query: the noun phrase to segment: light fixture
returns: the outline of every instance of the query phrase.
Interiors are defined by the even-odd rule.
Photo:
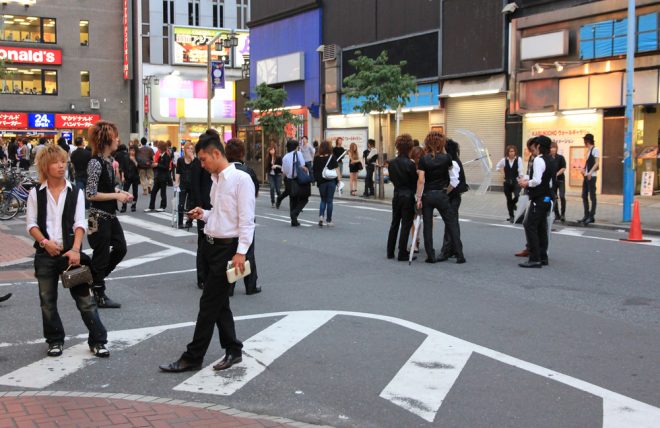
[[[513,2],[508,4],[500,11],[504,14],[511,14],[515,12],[519,7],[516,2]]]
[[[535,63],[532,68],[532,72],[535,73],[539,74],[543,73],[544,69],[544,68],[541,64],[537,63]]]
[[[465,92],[453,93],[446,95],[449,97],[466,97],[470,96],[489,95],[496,94],[500,92],[500,90],[496,89],[488,89],[486,90],[481,90]]]
[[[527,118],[547,118],[556,116],[556,112],[537,112],[535,113],[526,113],[525,116]]]
[[[576,110],[572,110],[562,111],[563,116],[564,115],[579,115],[592,114],[596,114],[598,110],[594,109],[578,109]]]
[[[559,72],[563,71],[564,67],[560,62],[556,61],[555,60],[554,64],[556,71]]]

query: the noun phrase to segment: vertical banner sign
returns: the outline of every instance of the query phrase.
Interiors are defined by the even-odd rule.
[[[211,61],[211,76],[210,76],[212,83],[212,89],[225,89],[225,78],[224,61]]]
[[[144,97],[144,113],[147,114],[149,113],[149,97],[150,96],[146,95]]]
[[[128,0],[123,0],[123,76],[124,80],[129,80],[129,59],[128,36]]]

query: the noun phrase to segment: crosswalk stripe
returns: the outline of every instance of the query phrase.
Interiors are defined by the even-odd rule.
[[[280,222],[289,223],[290,223],[290,220],[286,220],[284,219],[267,216],[261,215],[254,215],[256,216],[254,217],[267,219]],[[301,226],[306,227],[311,227],[311,225],[303,223],[301,223]]]
[[[560,235],[573,236],[577,236],[579,237],[584,235],[585,231],[572,228],[564,228],[553,232]]]
[[[434,336],[429,336],[418,348],[381,393],[381,397],[421,417],[429,422],[433,422],[439,408],[466,364],[472,352],[464,346],[457,342],[453,342]]]
[[[162,259],[168,257],[188,252],[182,249],[176,248],[169,248],[164,250],[157,252],[146,254],[142,256],[122,261],[117,266],[115,270],[125,269],[137,266],[144,264],[148,264]],[[196,253],[189,252],[193,255]]]
[[[196,374],[174,388],[174,390],[228,396],[240,389],[262,372],[279,357],[306,337],[329,321],[335,315],[331,313],[313,313],[304,312],[291,314],[253,336],[244,342],[243,355],[243,362],[239,365],[218,373],[211,367],[222,360],[219,360],[201,370]]]
[[[155,212],[151,213],[147,213],[147,215],[164,220],[171,222],[172,218],[172,213],[170,212]]]
[[[290,221],[290,217],[288,216],[281,215],[275,214],[268,214],[271,216],[286,219],[289,221]],[[300,222],[312,224],[316,225],[318,222],[311,221],[298,218],[299,223]]]
[[[154,222],[144,220],[129,216],[123,215],[118,217],[121,223],[132,225],[137,227],[164,234],[173,237],[184,237],[195,236],[198,234],[191,232],[189,232],[184,229],[175,229],[169,226]]]

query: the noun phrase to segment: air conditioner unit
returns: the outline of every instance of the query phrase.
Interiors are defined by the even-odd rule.
[[[100,109],[100,101],[97,99],[90,99],[90,108],[94,110],[96,110]]]
[[[323,52],[323,58],[322,58],[324,62],[332,61],[336,60],[340,52],[340,48],[338,45],[334,44],[327,44],[329,45],[324,45]]]

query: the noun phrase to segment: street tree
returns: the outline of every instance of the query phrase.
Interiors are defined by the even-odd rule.
[[[356,58],[349,60],[349,64],[357,71],[343,80],[343,93],[349,97],[360,101],[355,109],[364,114],[378,112],[378,121],[379,135],[377,147],[379,159],[383,160],[382,115],[389,110],[398,110],[409,101],[412,94],[416,92],[416,81],[415,77],[401,71],[408,61],[402,61],[397,64],[390,64],[387,51],[382,51],[375,59],[362,55],[361,51],[355,51]],[[378,195],[380,199],[384,199],[384,178],[382,172],[382,162],[379,162],[378,167],[380,171]]]

